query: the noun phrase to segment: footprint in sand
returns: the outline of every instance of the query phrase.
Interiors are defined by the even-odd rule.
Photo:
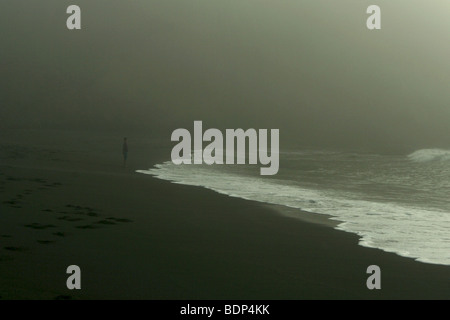
[[[99,216],[99,215],[93,208],[89,207],[83,207],[79,205],[68,204],[66,207],[67,208],[73,209],[75,211],[70,212],[71,214],[84,215],[95,217]]]
[[[28,248],[24,247],[17,247],[11,246],[7,246],[3,248],[6,250],[16,252],[24,252],[29,250]]]
[[[61,232],[56,232],[52,234],[59,237],[64,237],[67,235],[65,233]]]
[[[50,244],[55,242],[56,241],[48,240],[37,240],[38,243],[43,244]]]
[[[9,207],[14,208],[22,208],[19,204],[20,202],[13,200],[8,200],[10,201],[5,201],[2,203],[7,204],[9,205]]]
[[[112,220],[116,222],[128,223],[133,221],[132,220],[121,218],[110,217],[106,219],[111,220]]]
[[[24,226],[29,228],[43,230],[41,229],[55,228],[56,226],[51,224],[47,225],[45,225],[38,223],[34,223],[25,225]]]
[[[87,215],[93,217],[95,217],[99,216],[97,213],[93,212],[88,212]]]
[[[91,207],[72,204],[68,204],[64,206],[69,210],[58,211],[58,213],[64,214],[56,219],[71,222],[75,222],[83,220],[82,218],[71,217],[71,215],[85,216],[90,217],[99,217],[100,215],[97,210]],[[111,217],[96,221],[91,220],[92,224],[78,225],[74,228],[83,229],[97,229],[102,226],[112,225],[116,225],[119,223],[125,223],[132,222],[132,220],[121,218]]]
[[[116,223],[109,220],[101,220],[94,223],[98,224],[111,225],[115,225]]]
[[[65,216],[63,216],[56,219],[61,220],[72,222],[76,222],[81,221],[84,219],[80,218]]]
[[[76,226],[76,228],[81,229],[97,229],[98,227],[99,226],[91,225],[83,225],[79,226]]]

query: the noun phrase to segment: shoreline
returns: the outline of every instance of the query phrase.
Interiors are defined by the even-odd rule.
[[[394,250],[390,250],[375,246],[367,245],[361,243],[364,239],[364,237],[354,232],[345,229],[339,228],[339,225],[347,222],[339,219],[339,217],[328,214],[308,211],[298,208],[277,204],[267,203],[227,194],[218,191],[214,189],[203,186],[186,184],[170,180],[164,179],[152,174],[146,174],[139,171],[146,171],[144,170],[136,170],[137,173],[152,176],[150,177],[171,183],[176,184],[200,188],[220,194],[230,198],[236,198],[251,202],[273,211],[277,214],[283,217],[295,219],[303,222],[316,224],[319,225],[329,227],[335,230],[351,234],[357,236],[359,240],[358,245],[364,248],[380,250],[386,253],[391,253],[403,258],[410,259],[418,263],[421,263],[440,266],[449,267],[450,269],[450,265],[440,263],[424,261],[419,257],[414,257],[404,254],[402,254]]]
[[[55,151],[53,161],[35,151],[24,153],[24,158],[2,158],[0,163],[2,208],[0,231],[1,240],[0,257],[0,295],[2,299],[53,299],[57,298],[86,299],[299,299],[450,299],[450,267],[427,264],[380,250],[360,246],[357,235],[330,228],[326,217],[305,214],[302,219],[281,214],[276,207],[238,198],[230,197],[202,187],[195,188],[138,174],[133,170],[159,163],[165,152],[138,154],[136,146],[128,168],[124,169],[109,154]],[[69,291],[65,286],[67,265],[78,264],[82,271],[82,290],[77,292]],[[367,267],[373,264],[379,265],[382,272],[382,290],[370,290],[366,289]],[[15,199],[16,203],[4,203]]]

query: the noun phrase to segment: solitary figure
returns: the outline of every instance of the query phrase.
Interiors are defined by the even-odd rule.
[[[122,153],[123,151],[123,158],[124,160],[123,165],[125,168],[127,159],[128,151],[127,138],[125,137],[124,139]]]

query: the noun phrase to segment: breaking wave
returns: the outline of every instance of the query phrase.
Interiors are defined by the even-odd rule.
[[[409,159],[416,162],[442,161],[449,161],[450,159],[450,150],[438,149],[422,149],[414,152],[409,155],[408,156]]]

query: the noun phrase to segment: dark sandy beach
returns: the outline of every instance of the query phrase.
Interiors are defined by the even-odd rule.
[[[0,299],[311,299],[450,299],[450,267],[420,263],[397,255],[359,246],[357,235],[335,230],[310,214],[306,214],[303,220],[282,215],[276,209],[254,202],[228,197],[205,189],[174,184],[136,173],[135,169],[145,169],[170,157],[170,149],[154,140],[130,140],[129,167],[121,168],[120,137],[106,135],[92,139],[86,136],[57,137],[41,139],[34,135],[34,144],[30,143],[29,133],[22,133],[23,139],[13,133],[2,137],[0,158]],[[66,267],[73,264],[80,266],[82,273],[82,290],[71,291],[66,288]],[[374,264],[380,266],[382,274],[382,290],[366,289],[367,267]]]

